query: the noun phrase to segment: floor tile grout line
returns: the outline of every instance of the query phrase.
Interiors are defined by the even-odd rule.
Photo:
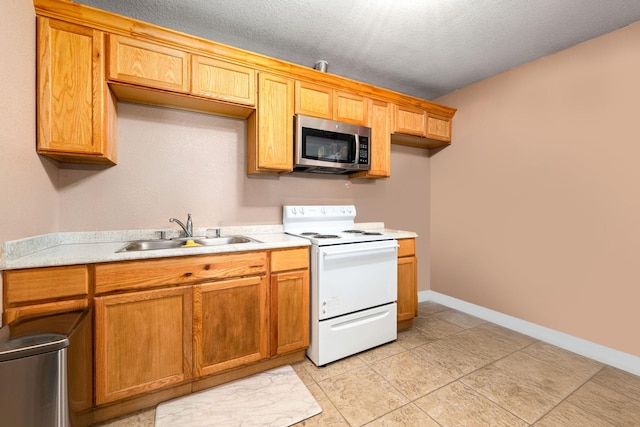
[[[559,402],[551,408],[544,414],[539,417],[535,422],[539,421],[554,410],[559,406],[564,403],[572,406],[578,409],[589,413],[594,418],[600,419],[602,418],[594,414],[587,410],[581,408],[568,401],[570,397],[589,382],[600,372],[607,366],[605,364],[593,374],[585,381],[577,387],[566,396]],[[609,424],[609,420],[602,420],[605,421]]]
[[[624,393],[617,389],[612,388],[608,385],[605,384],[595,383],[605,388],[623,396],[629,399],[631,399],[640,403],[640,399],[638,399],[625,393]],[[614,369],[620,370],[620,369],[612,367],[609,365],[604,364],[600,370],[589,379],[590,382],[595,376],[606,368],[608,367]],[[634,377],[637,377],[640,382],[640,377],[622,370],[620,371],[624,372],[626,375],[630,375]]]

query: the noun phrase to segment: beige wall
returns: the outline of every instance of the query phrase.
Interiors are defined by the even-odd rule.
[[[36,124],[35,119],[35,20],[33,4],[29,1],[0,1],[0,50],[1,54],[0,103],[0,241],[13,240],[28,235],[45,233],[56,229],[58,221],[58,196],[54,188],[58,178],[58,172],[51,162],[39,158],[35,153]]]
[[[345,177],[307,174],[295,174],[280,176],[246,176],[246,121],[158,107],[121,103],[118,110],[119,164],[110,168],[78,166],[60,169],[60,229],[66,231],[106,230],[178,227],[167,222],[169,217],[185,219],[187,211],[192,214],[195,227],[261,224],[281,224],[283,204],[355,204],[358,212],[357,222],[383,221],[389,227],[414,231],[419,234],[418,255],[421,259],[419,274],[420,289],[428,289],[429,177],[429,159],[425,150],[396,146],[392,150],[392,178],[380,180],[350,180]]]
[[[431,157],[431,199],[432,267],[431,287],[435,291],[635,355],[640,356],[640,343],[635,330],[640,321],[640,166],[640,136],[638,98],[640,94],[640,22],[633,25],[470,86],[437,100],[459,109],[454,121],[454,145]]]
[[[192,214],[195,226],[204,225],[219,226],[253,224],[281,224],[283,204],[354,203],[358,210],[357,221],[384,221],[391,227],[428,230],[428,193],[429,161],[426,150],[393,146],[392,159],[393,178],[380,180],[350,180],[345,177],[308,174],[294,174],[279,176],[246,176],[246,121],[164,108],[119,102],[118,115],[119,162],[116,167],[74,166],[67,165],[59,170],[60,226],[61,230],[97,230],[171,227],[168,221],[169,216],[186,217],[187,211]],[[415,181],[421,192],[402,192],[403,187],[410,188]]]

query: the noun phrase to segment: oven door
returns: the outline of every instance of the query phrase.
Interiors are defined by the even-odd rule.
[[[395,240],[378,241],[327,246],[315,246],[312,250],[312,312],[317,315],[317,320],[322,320],[394,302],[397,298],[397,251],[398,245]]]

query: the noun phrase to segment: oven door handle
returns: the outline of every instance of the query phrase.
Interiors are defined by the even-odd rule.
[[[364,253],[378,252],[381,253],[389,251],[394,251],[400,246],[396,243],[395,245],[382,247],[365,248],[337,251],[327,252],[323,252],[324,257],[328,258],[336,256],[349,255]]]

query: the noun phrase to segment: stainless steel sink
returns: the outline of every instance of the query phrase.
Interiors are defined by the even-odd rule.
[[[215,246],[256,242],[255,240],[244,236],[231,236],[227,237],[206,238],[204,237],[184,238],[167,240],[146,240],[134,241],[128,244],[116,252],[144,251],[151,250],[171,249],[182,248],[188,249],[192,247],[209,246]],[[191,240],[193,244],[187,242]]]
[[[205,238],[197,238],[193,239],[195,243],[205,246],[214,246],[230,244],[247,243],[251,242],[255,242],[255,240],[242,236],[231,236],[229,237]]]

